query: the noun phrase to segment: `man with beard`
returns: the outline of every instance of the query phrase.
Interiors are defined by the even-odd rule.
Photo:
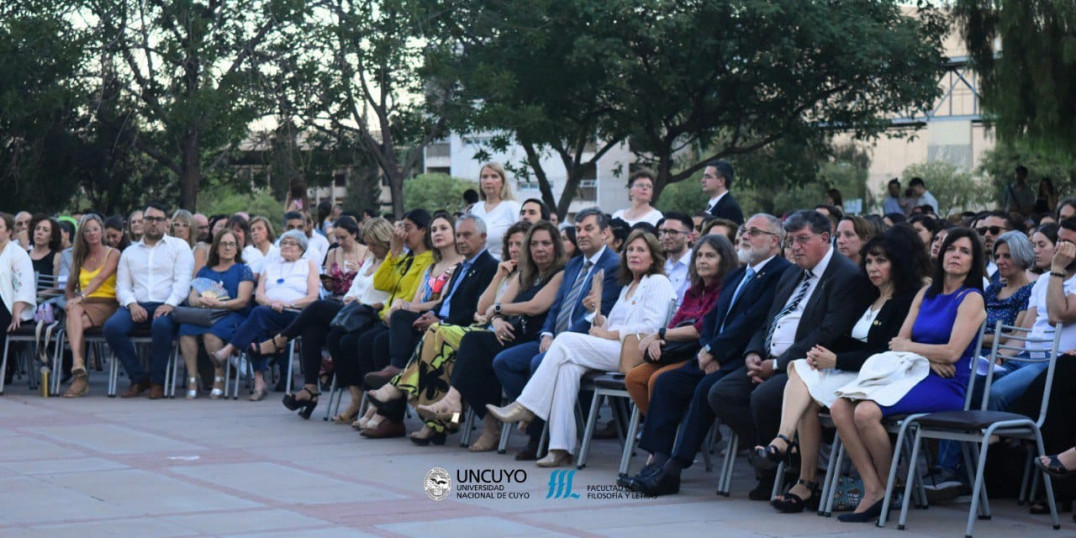
[[[763,322],[773,300],[778,279],[791,264],[779,256],[784,234],[779,219],[767,214],[755,214],[744,224],[737,252],[739,260],[744,264],[727,278],[715,306],[705,317],[697,360],[690,360],[678,369],[667,372],[658,378],[651,394],[650,406],[639,446],[652,454],[649,463],[634,477],[623,477],[617,481],[622,486],[651,495],[673,494],[679,491],[681,470],[691,465],[714,419],[707,397],[711,386],[731,371],[740,371],[737,367],[755,328]]]
[[[130,388],[122,394],[122,398],[137,397],[150,388],[149,399],[163,398],[163,386],[175,328],[171,315],[172,309],[184,301],[190,290],[194,261],[189,244],[185,241],[165,235],[167,215],[162,205],[150,203],[142,213],[143,231],[141,240],[133,244],[122,253],[117,270],[116,293],[120,307],[103,326],[103,333],[110,347],[123,365],[131,382]],[[129,335],[139,328],[149,328],[152,336],[152,352],[149,375],[145,374]]]
[[[666,259],[664,267],[666,275],[669,279],[677,293],[677,301],[676,308],[680,307],[686,292],[690,286],[689,269],[691,258],[691,248],[694,237],[693,222],[689,216],[680,212],[667,212],[658,225],[658,237],[662,245]]]

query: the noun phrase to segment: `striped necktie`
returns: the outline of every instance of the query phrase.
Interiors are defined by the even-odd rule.
[[[796,310],[799,304],[805,297],[809,288],[812,275],[810,271],[804,270],[799,288],[792,301],[790,302],[775,316],[766,336],[763,349],[768,353],[771,345],[773,335],[780,320],[790,313]]]
[[[594,264],[589,260],[587,260],[577,276],[577,278],[566,296],[564,301],[560,306],[555,327],[556,335],[566,331],[570,324],[571,319],[571,315],[574,310],[585,280],[590,268]]]

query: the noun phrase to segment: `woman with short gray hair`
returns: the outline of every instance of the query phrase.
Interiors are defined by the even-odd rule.
[[[1001,282],[991,284],[984,293],[987,313],[987,323],[983,346],[992,345],[994,336],[993,332],[998,320],[1007,325],[1021,325],[1026,312],[1033,283],[1028,279],[1027,270],[1035,263],[1035,255],[1033,247],[1026,235],[1018,231],[1010,231],[1001,235],[996,241],[994,247],[994,256]]]

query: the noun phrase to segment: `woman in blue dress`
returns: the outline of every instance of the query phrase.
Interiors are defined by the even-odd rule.
[[[892,454],[889,437],[882,423],[884,418],[900,414],[957,410],[962,409],[978,330],[987,316],[982,291],[984,252],[980,238],[975,231],[965,228],[953,228],[946,237],[935,265],[932,284],[918,292],[899,333],[890,342],[890,351],[917,353],[930,361],[930,373],[902,395],[887,394],[887,400],[897,400],[892,406],[881,405],[870,399],[854,400],[840,397],[832,404],[831,413],[845,447],[864,484],[863,498],[853,513],[840,516],[841,521],[863,522],[875,520],[880,515]]]
[[[192,288],[188,300],[188,306],[204,308],[225,308],[232,311],[209,327],[185,324],[179,326],[179,343],[188,374],[187,400],[197,398],[197,377],[198,337],[202,336],[207,353],[212,357],[231,339],[238,325],[248,316],[254,287],[254,277],[252,271],[243,261],[241,254],[242,245],[234,232],[228,228],[217,233],[210,248],[207,264],[196,273],[196,278],[206,278],[221,284],[227,292],[227,297],[222,300],[214,294],[202,294]],[[220,398],[224,389],[223,364],[214,360],[214,381],[210,396],[211,400]]]

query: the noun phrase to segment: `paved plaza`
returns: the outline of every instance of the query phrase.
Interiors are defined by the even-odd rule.
[[[588,467],[569,476],[515,461],[510,455],[473,454],[461,449],[455,436],[443,447],[418,447],[404,439],[366,440],[349,427],[323,422],[324,403],[309,422],[287,412],[274,392],[263,402],[195,400],[126,400],[106,398],[104,374],[91,372],[92,394],[84,399],[42,398],[17,380],[0,399],[0,537],[128,536],[151,537],[212,536],[291,536],[314,537],[387,536],[541,536],[564,535],[628,537],[683,536],[755,537],[776,536],[963,536],[967,504],[937,506],[911,514],[907,531],[841,522],[813,514],[781,515],[764,503],[747,501],[746,494],[752,483],[746,459],[739,459],[731,498],[715,496],[716,472],[705,472],[701,463],[686,471],[681,495],[653,499],[624,498],[613,488],[620,449],[615,441],[596,441]],[[1048,517],[1032,516],[1010,499],[994,502],[994,519],[977,523],[976,536],[1076,536],[1076,524],[1067,513],[1061,531],[1051,531]],[[444,468],[454,486],[444,501],[430,500],[423,484],[434,467]],[[516,434],[511,448],[519,448],[525,440]],[[417,419],[409,419],[409,430],[419,427]]]

